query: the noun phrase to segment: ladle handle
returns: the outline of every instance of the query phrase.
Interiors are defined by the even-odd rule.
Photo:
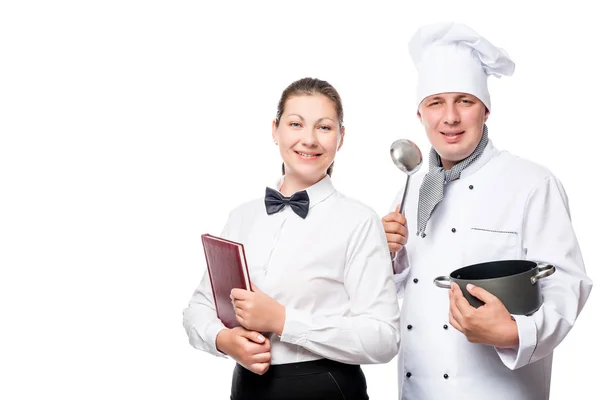
[[[403,194],[400,205],[399,212],[399,213],[404,215],[406,199],[407,197],[410,180],[411,176],[409,175],[407,175],[406,182]]]
[[[407,198],[408,190],[409,185],[411,176],[407,174],[406,182],[404,190],[399,209],[399,213],[404,215],[406,199]],[[390,255],[393,261],[396,256],[396,252],[390,252]]]

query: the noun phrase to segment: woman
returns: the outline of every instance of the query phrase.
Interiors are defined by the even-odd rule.
[[[244,243],[253,291],[233,289],[231,297],[240,327],[227,330],[216,316],[209,280],[206,274],[184,313],[184,325],[193,346],[218,356],[228,355],[238,361],[233,376],[231,399],[368,399],[365,379],[359,364],[388,362],[397,354],[399,343],[399,313],[386,238],[381,222],[373,210],[337,192],[330,179],[334,158],[344,141],[343,110],[339,94],[328,82],[306,78],[291,84],[282,94],[272,129],[273,140],[279,148],[283,162],[283,176],[274,188],[267,188],[266,197],[245,203],[231,213],[221,237]]]

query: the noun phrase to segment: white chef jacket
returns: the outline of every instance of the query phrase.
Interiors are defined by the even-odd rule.
[[[437,206],[428,222],[424,239],[417,235],[417,211],[419,191],[426,169],[413,176],[406,204],[409,238],[405,250],[398,253],[394,262],[395,280],[399,296],[403,296],[401,316],[402,343],[398,361],[399,398],[413,400],[483,399],[488,400],[540,400],[549,398],[552,357],[553,350],[563,339],[572,327],[591,291],[592,282],[586,274],[582,257],[570,218],[567,196],[559,180],[543,167],[495,148],[490,140],[481,157],[463,171],[460,178],[445,185],[444,198]],[[543,295],[543,306],[531,316],[514,315],[518,328],[519,346],[511,349],[501,349],[487,345],[470,343],[463,334],[450,325],[448,290],[436,287],[432,281],[438,276],[447,276],[458,268],[475,263],[506,259],[523,259],[553,264],[557,268],[554,274],[538,281]],[[393,204],[399,204],[403,191],[402,187]]]
[[[392,275],[392,266],[384,230],[379,217],[372,209],[334,190],[330,177],[326,177],[306,190],[310,199],[310,208],[306,219],[302,219],[287,206],[278,213],[267,215],[263,198],[243,204],[232,212],[221,236],[244,244],[251,282],[286,307],[286,316],[282,335],[271,334],[271,365],[308,361],[324,358],[350,364],[386,363],[396,356],[399,348],[399,307]],[[224,327],[216,315],[209,279],[206,272],[184,313],[184,324],[192,346],[218,356],[224,356],[216,348],[216,336]]]

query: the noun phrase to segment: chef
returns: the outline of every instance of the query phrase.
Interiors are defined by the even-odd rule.
[[[492,107],[486,81],[489,75],[513,75],[514,64],[507,54],[465,25],[454,23],[440,23],[419,28],[409,43],[409,51],[418,71],[417,113],[432,147],[429,153],[429,165],[413,177],[404,215],[398,213],[398,207],[383,219],[389,247],[393,255],[394,276],[399,296],[403,297],[401,347],[398,359],[399,398],[412,400],[469,399],[536,400],[549,398],[553,351],[572,328],[590,293],[592,282],[586,274],[579,246],[571,223],[567,196],[560,181],[546,168],[494,147],[486,123]],[[435,277],[450,274],[453,270],[475,263],[509,259],[522,259],[551,263],[557,270],[551,277],[539,280],[544,305],[531,315],[511,315],[495,296],[476,286],[469,286],[468,291],[486,304],[482,307],[472,308],[454,283],[451,290],[437,288],[433,283]],[[399,205],[404,188],[400,188],[393,204]]]

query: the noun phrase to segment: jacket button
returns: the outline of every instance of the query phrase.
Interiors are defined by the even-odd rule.
[[[413,375],[409,372],[407,372],[406,375],[407,378],[409,378]]]
[[[447,374],[442,375],[444,376],[444,379],[448,379],[449,377],[449,375]]]
[[[413,326],[409,324],[407,327],[408,330],[410,330],[414,327]]]
[[[474,186],[473,188],[473,185],[469,185],[469,189],[472,190],[473,190]]]
[[[443,327],[443,329],[447,330],[448,329],[448,325],[446,324],[444,324]]]
[[[413,281],[414,283],[418,283],[419,280],[416,278],[414,278]]]
[[[455,230],[457,229],[453,228],[450,230],[454,233],[457,231]]]

